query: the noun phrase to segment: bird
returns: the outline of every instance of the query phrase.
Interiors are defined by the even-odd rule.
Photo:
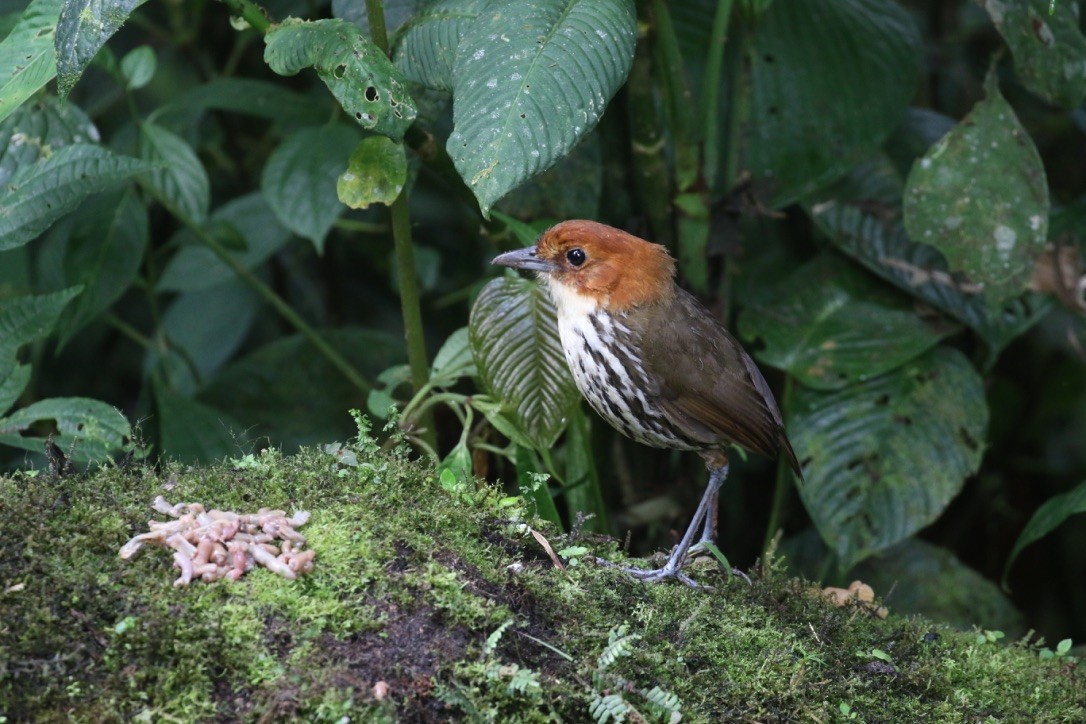
[[[755,362],[726,328],[691,294],[676,284],[676,263],[666,248],[616,228],[590,220],[567,220],[544,231],[533,246],[504,253],[491,260],[494,265],[535,272],[555,303],[562,350],[576,386],[593,409],[622,434],[649,447],[699,452],[709,472],[708,484],[687,530],[660,569],[623,568],[636,579],[654,582],[676,579],[693,588],[701,587],[682,570],[694,548],[715,541],[719,490],[729,472],[728,450],[734,445],[772,458],[783,452],[793,471],[802,479],[801,467],[785,431],[778,404]],[[698,545],[692,543],[699,526],[702,530]]]

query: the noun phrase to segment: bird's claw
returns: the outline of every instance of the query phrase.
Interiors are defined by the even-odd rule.
[[[596,557],[596,562],[607,567],[615,568],[631,577],[644,582],[657,583],[672,578],[695,590],[713,590],[712,586],[701,584],[695,581],[678,567],[666,566],[654,569],[644,569],[632,567],[622,566],[602,558]]]

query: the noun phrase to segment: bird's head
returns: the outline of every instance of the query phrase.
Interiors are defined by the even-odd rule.
[[[538,272],[548,284],[560,312],[576,309],[594,310],[601,307],[611,312],[621,312],[641,304],[663,300],[674,295],[675,262],[663,246],[651,243],[612,227],[588,220],[570,220],[555,225],[540,235],[537,245],[505,253],[495,258],[493,264]]]

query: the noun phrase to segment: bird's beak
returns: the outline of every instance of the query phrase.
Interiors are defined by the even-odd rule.
[[[500,254],[490,262],[495,265],[540,272],[554,272],[557,267],[553,262],[539,258],[537,254],[538,247],[533,246]]]

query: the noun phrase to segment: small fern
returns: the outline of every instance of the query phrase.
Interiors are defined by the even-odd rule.
[[[640,689],[639,693],[647,700],[649,710],[663,721],[676,722],[681,721],[681,703],[678,695],[662,690],[659,686],[655,686],[649,690]]]
[[[506,629],[513,623],[513,619],[509,619],[503,623],[493,632],[487,638],[483,650],[484,654],[488,656],[494,652]]]
[[[641,635],[635,634],[627,635],[628,624],[624,623],[614,629],[609,633],[608,645],[599,656],[597,667],[597,672],[601,674],[613,665],[617,659],[630,655],[630,649],[633,643],[641,639]]]
[[[678,696],[655,686],[650,689],[639,688],[632,682],[608,670],[620,658],[631,655],[633,644],[642,638],[639,634],[629,634],[629,625],[625,623],[610,630],[607,645],[598,658],[596,670],[592,672],[593,698],[589,708],[590,715],[600,724],[608,722],[641,721],[655,720],[676,724],[682,720],[681,702]],[[624,697],[623,693],[636,694],[645,699],[647,716],[638,711],[633,704]]]
[[[590,714],[598,724],[605,724],[611,721],[618,723],[625,721],[627,713],[631,710],[630,706],[620,694],[612,694],[605,696],[597,694],[590,706]]]

